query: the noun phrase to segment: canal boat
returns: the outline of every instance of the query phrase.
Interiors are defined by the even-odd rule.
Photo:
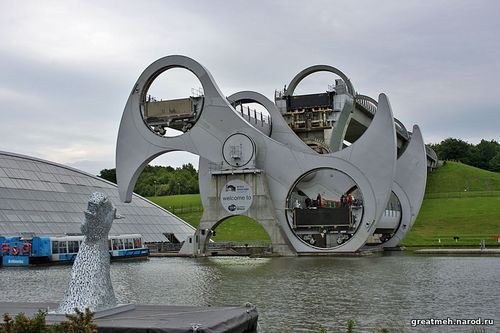
[[[67,235],[63,236],[39,237],[0,237],[1,251],[1,258],[0,263],[4,266],[25,266],[37,264],[58,263],[70,263],[74,261],[84,237],[83,235]],[[109,244],[109,252],[111,260],[128,259],[147,259],[149,255],[149,249],[143,243],[141,234],[125,234],[123,235],[112,235],[108,236]]]

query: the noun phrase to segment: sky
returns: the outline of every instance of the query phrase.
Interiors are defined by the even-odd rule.
[[[152,62],[167,55],[180,54],[191,57],[206,67],[226,96],[242,90],[255,90],[273,100],[275,89],[280,89],[304,68],[318,64],[332,65],[349,76],[357,92],[376,98],[382,92],[388,95],[395,116],[410,129],[414,123],[420,126],[426,143],[437,143],[450,136],[476,144],[482,139],[500,141],[500,2],[479,0],[369,1],[262,1],[153,1],[104,1],[0,0],[0,150],[29,155],[72,166],[94,174],[105,168],[114,168],[116,138],[122,113],[130,92],[141,72]],[[167,72],[153,84],[151,92],[159,98],[185,97],[200,83],[189,73],[178,69]],[[298,87],[297,93],[325,91],[336,77],[328,72],[308,76]],[[170,153],[153,160],[153,164],[180,166],[185,163],[197,164],[197,156],[186,153]]]

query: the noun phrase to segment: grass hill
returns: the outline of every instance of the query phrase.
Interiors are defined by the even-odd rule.
[[[487,171],[456,162],[447,162],[444,166],[430,173],[428,177],[424,201],[416,222],[403,244],[407,246],[456,246],[479,247],[480,240],[485,239],[487,246],[500,246],[500,243],[494,241],[492,236],[500,234],[500,173],[496,173]],[[269,242],[269,237],[262,227],[254,221],[246,217],[233,217],[223,222],[216,230],[216,236],[213,240],[224,241],[251,242]],[[171,196],[153,197],[149,199],[172,212],[196,227],[201,219],[202,211],[200,196],[196,194]],[[454,235],[460,238],[456,243],[453,239]]]
[[[411,231],[402,243],[407,246],[467,246],[478,247],[483,238],[488,246],[499,246],[500,243],[493,241],[494,235],[500,234],[500,174],[480,169],[457,162],[449,162],[428,175],[425,198],[417,220]],[[454,235],[460,237],[456,243],[453,239]]]
[[[447,162],[445,165],[429,174],[426,189],[426,195],[430,194],[441,193],[474,192],[477,194],[479,192],[496,191],[500,191],[500,173],[491,172],[464,164],[456,162]]]

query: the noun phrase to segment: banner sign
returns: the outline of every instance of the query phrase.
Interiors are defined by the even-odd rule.
[[[240,180],[232,180],[226,183],[221,192],[220,198],[223,208],[228,212],[233,215],[243,214],[248,211],[253,201],[253,195],[252,190],[249,185],[245,182]]]

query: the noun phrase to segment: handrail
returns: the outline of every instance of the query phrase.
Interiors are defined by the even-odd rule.
[[[370,97],[365,95],[357,94],[355,98],[355,102],[359,105],[361,106],[371,114],[374,116],[377,110],[378,105],[377,101]],[[404,139],[409,140],[410,137],[408,132],[404,125],[396,118],[394,118],[396,130]]]
[[[244,105],[240,104],[238,105],[233,105],[236,111],[240,111],[239,112],[243,118],[244,118],[251,123],[255,124],[259,124],[260,121],[260,126],[269,125],[271,125],[271,119],[269,115],[264,115],[263,113]],[[237,110],[237,106],[240,106],[240,110]]]
[[[432,160],[437,162],[438,161],[438,157],[435,151],[431,148],[426,145],[425,144],[426,153],[428,158],[432,159]]]

